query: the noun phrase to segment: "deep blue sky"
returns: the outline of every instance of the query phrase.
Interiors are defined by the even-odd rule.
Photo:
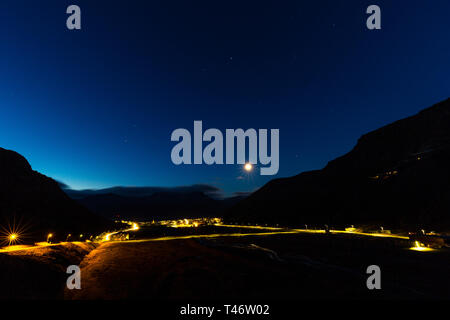
[[[77,188],[97,188],[120,185],[129,186],[171,186],[204,183],[214,185],[228,192],[253,190],[274,177],[261,177],[257,174],[239,180],[240,166],[174,166],[170,159],[170,133],[179,126],[192,130],[193,120],[203,120],[204,128],[280,128],[280,171],[276,177],[292,176],[306,170],[322,168],[330,160],[349,151],[360,135],[396,120],[413,114],[449,96],[450,78],[450,0],[330,1],[161,1],[1,0],[0,8],[0,146],[23,154],[36,170]],[[382,30],[370,31],[365,28],[366,7],[376,3],[382,8]],[[66,30],[66,7],[75,3],[82,8],[82,31]]]

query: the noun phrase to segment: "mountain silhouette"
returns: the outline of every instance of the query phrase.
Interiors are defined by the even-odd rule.
[[[137,219],[145,220],[162,219],[195,218],[202,217],[215,217],[223,214],[223,211],[245,197],[241,196],[223,199],[214,199],[201,191],[181,191],[177,188],[171,191],[157,191],[147,196],[132,195],[128,192],[123,192],[123,189],[115,188],[116,192],[104,193],[93,194],[76,200],[81,204],[98,214],[110,218]]]
[[[17,228],[22,228],[29,237],[23,240],[45,240],[48,232],[53,233],[56,238],[65,239],[68,233],[77,234],[83,233],[87,235],[91,233],[100,232],[111,223],[107,220],[92,213],[87,209],[70,198],[63,192],[56,181],[33,170],[27,160],[16,152],[0,148],[0,226],[6,229],[15,224]]]
[[[447,230],[450,226],[450,98],[409,117],[395,122],[362,136],[352,151],[330,162],[321,170],[305,172],[293,177],[272,180],[256,192],[226,212],[226,220],[265,223],[274,223],[303,226],[304,224],[313,225],[345,226],[360,224],[393,228]]]
[[[102,189],[74,190],[62,182],[58,182],[63,190],[73,199],[82,199],[90,196],[110,194],[113,194],[126,197],[147,197],[159,192],[182,193],[186,193],[201,192],[213,198],[218,198],[222,197],[222,190],[214,186],[205,184],[197,184],[188,186],[168,187],[160,187],[148,186],[140,187],[120,186]]]

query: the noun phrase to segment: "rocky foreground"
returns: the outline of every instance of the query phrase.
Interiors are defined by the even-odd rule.
[[[410,242],[399,239],[385,239],[344,235],[285,234],[268,236],[227,237],[214,239],[194,239],[159,241],[142,240],[123,242],[110,242],[99,245],[90,243],[64,244],[59,246],[0,254],[1,299],[121,299],[206,300],[241,299],[261,300],[292,299],[296,300],[333,298],[346,299],[405,299],[427,298],[435,299],[450,298],[450,281],[448,277],[450,261],[450,252],[446,249],[423,252],[409,250]],[[380,266],[382,274],[382,290],[369,291],[366,286],[366,267],[374,264]],[[81,290],[67,290],[66,285],[66,267],[73,264],[81,266]]]

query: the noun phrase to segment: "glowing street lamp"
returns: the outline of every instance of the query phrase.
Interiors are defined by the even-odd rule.
[[[10,235],[9,238],[10,244],[16,241],[18,237],[18,235],[14,233]]]
[[[8,244],[8,245],[12,245],[16,243],[17,242],[19,238],[19,234],[14,232],[13,233],[9,233],[6,237]]]

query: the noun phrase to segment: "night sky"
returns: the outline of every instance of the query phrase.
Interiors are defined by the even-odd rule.
[[[63,182],[76,189],[122,186],[176,186],[203,183],[220,187],[227,196],[237,191],[253,191],[272,178],[291,176],[307,170],[322,168],[330,160],[351,150],[361,135],[396,120],[413,114],[449,96],[450,76],[450,0],[330,1],[159,1],[1,0],[0,8],[0,147],[17,151],[29,160],[34,169]],[[192,133],[194,120],[202,120],[204,128],[280,128],[280,169],[277,176],[243,175],[240,165],[205,166],[174,166],[169,155],[174,145],[169,138],[174,129],[187,127]],[[82,31],[69,31],[66,27],[66,7],[72,4],[80,5],[82,12]],[[380,5],[382,12],[382,30],[369,31],[366,27],[366,7],[372,4]]]

